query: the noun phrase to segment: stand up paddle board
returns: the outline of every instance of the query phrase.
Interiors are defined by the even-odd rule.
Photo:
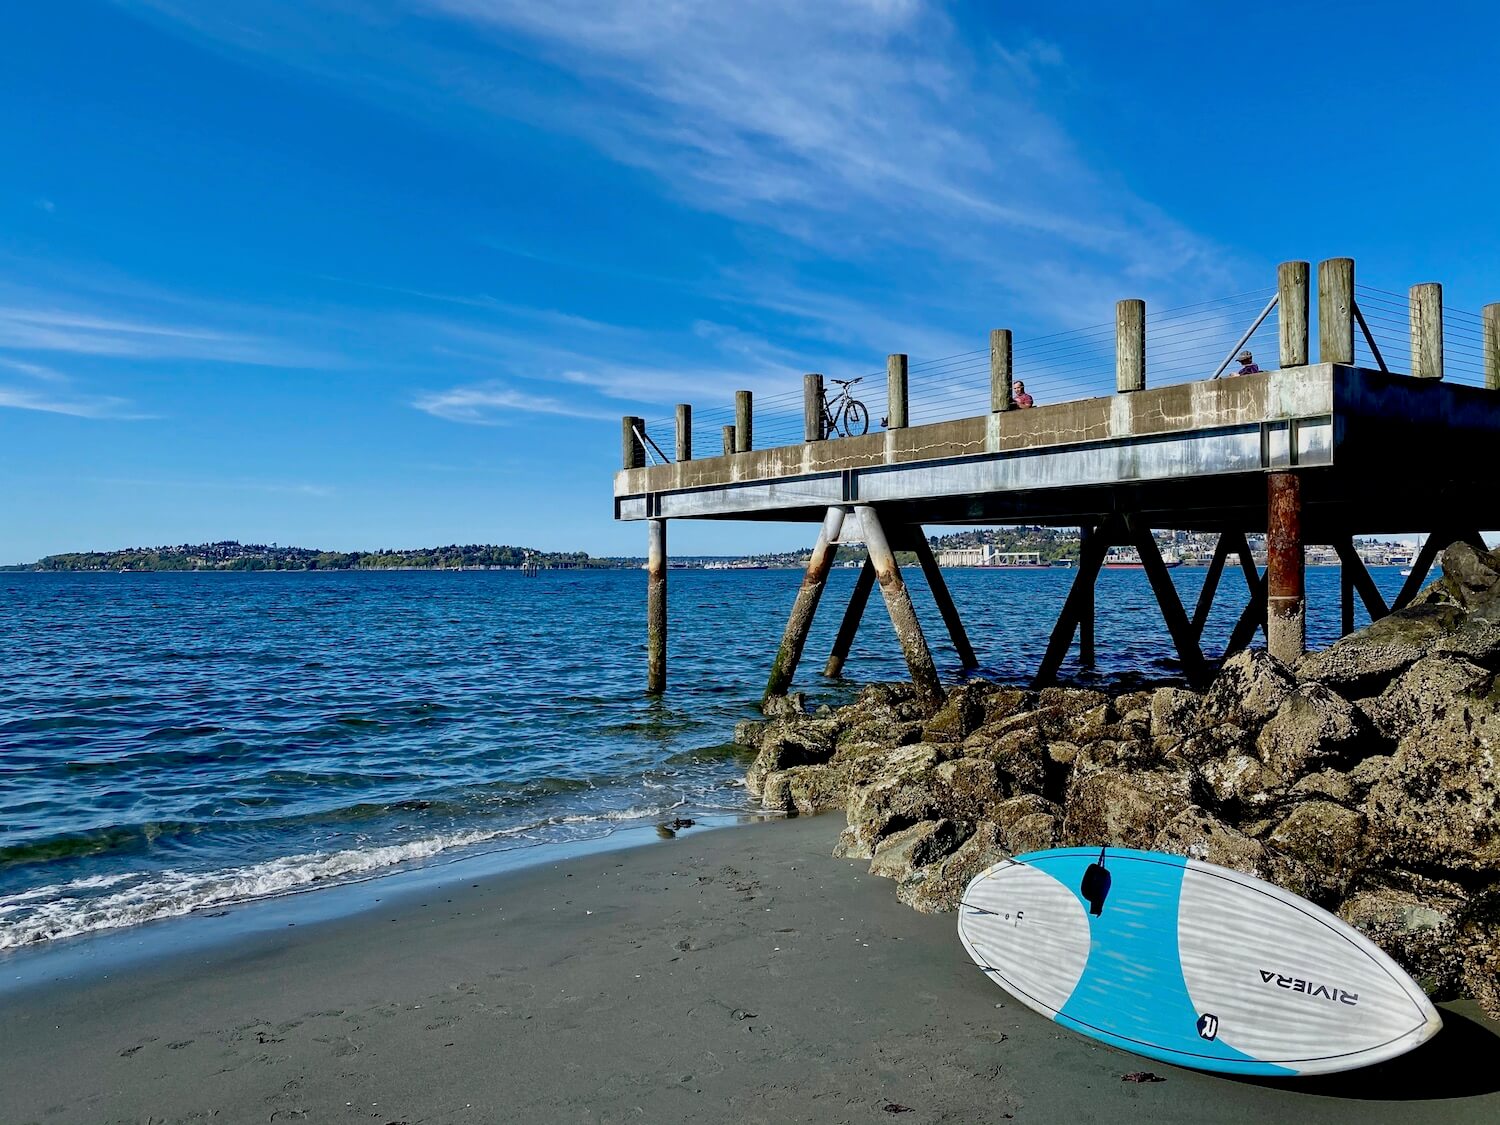
[[[991,867],[970,881],[959,908],[959,934],[967,951],[991,979],[1035,1011],[1073,1030],[1112,1045],[1181,1066],[1247,1075],[1307,1075],[1347,1070],[1391,1059],[1426,1041],[1442,1027],[1440,1017],[1424,993],[1390,957],[1339,918],[1280,888],[1229,869],[1174,855],[1129,849],[1067,848],[1024,854]]]

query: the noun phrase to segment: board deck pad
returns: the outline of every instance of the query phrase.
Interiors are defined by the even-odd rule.
[[[1255,1075],[1316,1074],[1350,1069],[1393,1058],[1430,1038],[1442,1025],[1437,1012],[1415,982],[1372,942],[1330,913],[1280,888],[1241,873],[1181,856],[1127,849],[1067,848],[1024,854],[980,872],[966,889],[959,912],[959,934],[968,952],[993,980],[1034,1010],[1082,1034],[1157,1059],[1206,1070]]]

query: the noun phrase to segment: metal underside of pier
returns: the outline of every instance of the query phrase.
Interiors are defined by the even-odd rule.
[[[1500,456],[1500,404],[1484,389],[1334,364],[1317,364],[1230,379],[1194,382],[843,438],[619,471],[614,480],[617,519],[716,519],[820,522],[832,505],[871,505],[896,525],[1031,524],[1074,526],[1129,512],[1152,526],[1187,530],[1266,529],[1266,473],[1295,469],[1302,480],[1303,540],[1323,543],[1350,533],[1419,530],[1458,519],[1466,526],[1500,526],[1500,490],[1494,487],[1496,458]]]

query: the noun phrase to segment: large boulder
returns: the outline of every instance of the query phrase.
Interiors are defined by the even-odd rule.
[[[951,820],[941,819],[920,822],[882,839],[875,848],[869,869],[871,874],[899,880],[908,877],[913,870],[935,862],[950,854],[960,844],[960,832]]]
[[[1306,653],[1295,665],[1298,680],[1317,682],[1348,698],[1374,694],[1380,691],[1393,679],[1427,655],[1438,641],[1455,630],[1463,621],[1463,611],[1456,607],[1429,604],[1409,607],[1388,615],[1322,650]]]
[[[953,688],[938,711],[922,725],[922,739],[927,742],[961,742],[985,722],[984,700],[990,691],[990,684],[976,681]]]
[[[933,913],[954,910],[959,906],[962,894],[975,876],[1008,857],[997,824],[984,820],[977,825],[974,832],[954,851],[936,863],[914,869],[898,883],[897,898],[920,912]]]
[[[1366,807],[1374,851],[1381,859],[1417,869],[1439,869],[1493,878],[1500,874],[1500,716],[1487,701],[1474,700],[1451,710],[1429,727],[1411,732],[1402,740],[1390,764],[1371,788]]]
[[[1431,725],[1471,695],[1482,695],[1488,689],[1492,676],[1487,669],[1460,656],[1434,655],[1420,659],[1386,687],[1379,696],[1361,701],[1360,707],[1378,732],[1390,741],[1398,741],[1410,732]]]
[[[1236,870],[1248,875],[1264,878],[1267,871],[1265,846],[1215,817],[1203,808],[1193,804],[1171,819],[1156,836],[1151,847],[1156,850],[1200,860]]]
[[[846,808],[849,783],[849,767],[830,764],[794,767],[781,773],[786,779],[786,789],[793,811],[799,815],[807,816]]]
[[[1370,742],[1368,729],[1362,717],[1353,705],[1324,686],[1316,683],[1303,685],[1287,696],[1260,732],[1255,748],[1273,784],[1288,783],[1309,772],[1352,762]]]
[[[800,765],[821,764],[828,761],[835,753],[839,724],[835,719],[807,719],[793,723],[782,719],[763,729],[759,753],[747,772],[746,786],[751,795],[760,796],[763,779],[770,773]]]
[[[1376,888],[1356,893],[1344,901],[1338,911],[1340,917],[1373,941],[1398,962],[1429,995],[1437,999],[1451,999],[1462,986],[1462,975],[1466,959],[1459,938],[1458,917],[1463,904],[1455,900],[1423,898],[1408,891],[1388,888]]]
[[[1029,726],[1010,730],[996,737],[990,735],[991,727],[986,727],[967,738],[962,747],[965,756],[985,759],[994,763],[1006,776],[1012,789],[1040,792],[1045,784],[1047,770],[1046,753],[1046,737],[1038,730]]]
[[[939,803],[947,816],[972,825],[989,815],[996,805],[1013,795],[1015,782],[993,760],[979,757],[966,757],[940,763],[934,771]]]
[[[1273,853],[1271,867],[1273,880],[1306,897],[1321,901],[1342,895],[1364,871],[1365,815],[1330,801],[1312,800],[1298,805],[1272,830],[1265,842]],[[1291,860],[1290,866],[1277,864],[1280,859]]]
[[[1461,937],[1464,964],[1462,975],[1463,991],[1474,998],[1486,1015],[1493,1020],[1500,1020],[1500,904],[1490,900],[1464,925]]]
[[[1446,547],[1442,557],[1442,582],[1450,596],[1472,616],[1489,620],[1500,620],[1500,554],[1490,551],[1480,551],[1467,542],[1457,541]]]
[[[761,712],[769,718],[801,716],[806,713],[806,698],[804,693],[795,692],[788,695],[776,695],[768,696],[762,701]]]
[[[880,771],[867,783],[852,781],[848,790],[846,808],[849,827],[841,837],[836,854],[870,859],[877,844],[885,837],[921,821],[941,816],[934,780],[938,757],[931,747],[919,746],[896,750],[880,766]]]
[[[1199,713],[1203,700],[1198,693],[1175,687],[1161,687],[1151,694],[1149,707],[1151,736],[1163,753],[1168,752],[1200,727]]]
[[[1271,718],[1295,688],[1296,681],[1286,666],[1261,650],[1245,650],[1227,659],[1203,697],[1199,718],[1200,724],[1226,722],[1253,730]]]
[[[1069,845],[1149,848],[1166,823],[1189,804],[1185,780],[1179,775],[1158,771],[1134,773],[1113,769],[1107,769],[1075,778],[1068,790],[1063,828],[1064,841]]]
[[[1238,822],[1247,817],[1263,815],[1285,797],[1283,790],[1268,785],[1263,766],[1258,757],[1244,753],[1236,753],[1224,758],[1212,758],[1198,764],[1192,772],[1192,792],[1196,800],[1211,807],[1228,820]]]

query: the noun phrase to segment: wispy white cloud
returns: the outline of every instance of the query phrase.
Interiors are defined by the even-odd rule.
[[[117,396],[95,394],[77,390],[73,379],[61,372],[43,365],[0,356],[0,370],[9,370],[26,382],[0,382],[0,408],[20,409],[85,418],[124,420],[142,420],[148,416],[137,411],[128,400]]]
[[[603,420],[616,416],[565,399],[533,394],[493,382],[487,382],[423,394],[414,400],[413,407],[445,420],[475,424],[498,425],[513,421],[515,413],[557,415],[574,418]]]

